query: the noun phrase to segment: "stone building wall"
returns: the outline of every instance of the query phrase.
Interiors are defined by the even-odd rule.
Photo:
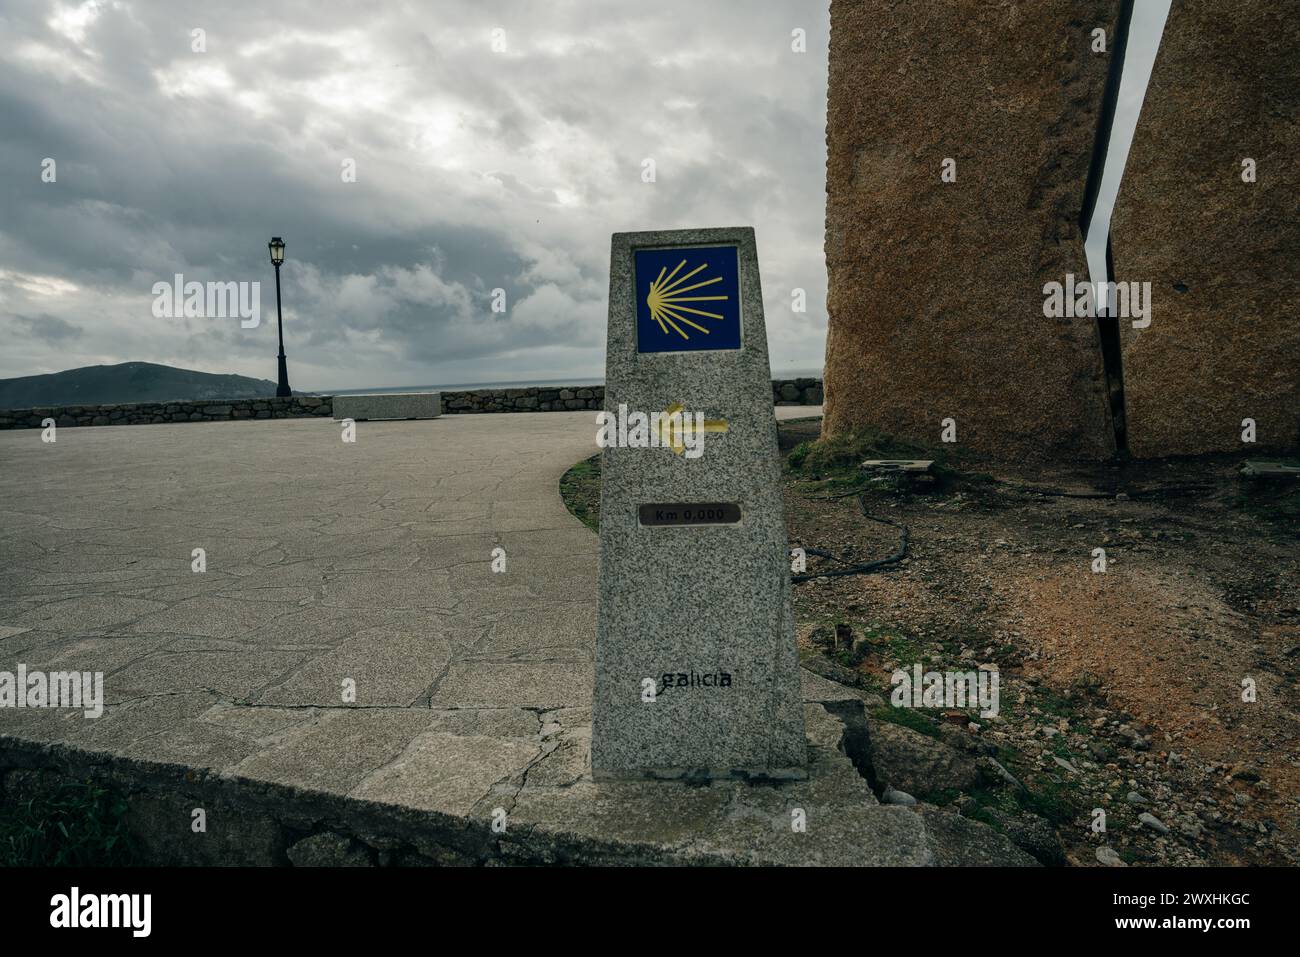
[[[1004,457],[1106,457],[1115,450],[1096,320],[1044,318],[1044,282],[1088,277],[1078,224],[1110,57],[1090,50],[1093,29],[1101,26],[1113,37],[1120,0],[1027,0],[1013,4],[971,0],[915,0],[905,5],[832,0],[827,131],[827,216],[825,248],[829,278],[824,435],[872,424],[898,435],[935,442],[945,418],[956,420],[958,443]],[[941,182],[942,163],[956,160],[956,182]]]
[[[1143,330],[1121,322],[1122,358],[1130,451],[1143,456],[1250,449],[1241,439],[1243,419],[1255,420],[1259,447],[1289,447],[1300,443],[1300,189],[1300,29],[1297,7],[1265,0],[1174,0],[1150,80],[1111,227],[1116,280],[1152,283],[1151,325]],[[1243,182],[1243,159],[1255,160],[1256,182]]]

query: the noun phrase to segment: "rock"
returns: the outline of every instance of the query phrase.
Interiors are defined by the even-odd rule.
[[[295,867],[372,867],[370,856],[365,847],[351,838],[332,832],[323,832],[300,840],[288,848],[287,855]]]
[[[986,771],[986,777],[994,778],[1018,788],[1024,788],[1023,784],[1016,778],[1000,763],[991,757],[982,758],[980,764]]]
[[[283,863],[285,843],[282,829],[274,818],[255,806],[228,805],[209,799],[200,801],[176,788],[159,786],[130,795],[126,818],[141,858],[153,865],[178,866],[271,866]],[[197,834],[192,830],[193,810],[200,806],[206,811],[208,828],[205,833]]]
[[[1112,867],[1126,867],[1127,865],[1122,859],[1117,852],[1108,846],[1097,847],[1095,854],[1096,859],[1105,866]]]
[[[1113,35],[1119,0],[1023,0],[1013,5],[971,0],[914,0],[905,6],[832,0],[827,125],[827,192],[825,256],[829,275],[824,435],[839,435],[866,424],[914,440],[937,443],[944,418],[955,418],[960,445],[1001,456],[1052,455],[1100,459],[1113,453],[1114,441],[1095,319],[1045,319],[1043,285],[1088,273],[1078,221],[1110,56],[1091,53],[1091,29],[1101,26]],[[956,182],[940,181],[945,157],[957,161]]]
[[[1015,845],[1011,839],[985,824],[942,809],[922,804],[916,807],[916,811],[924,820],[927,838],[937,866],[1039,866],[1038,861]]]
[[[1140,804],[1144,805],[1150,803],[1148,799],[1136,791],[1129,791],[1126,797],[1126,802],[1133,804]]]
[[[870,640],[867,636],[859,636],[853,639],[850,651],[850,659],[856,664],[864,660],[870,653],[872,649],[872,644]]]
[[[940,740],[956,749],[976,756],[995,755],[998,749],[996,744],[980,736],[971,730],[961,728],[946,722],[939,725],[936,729]],[[995,775],[990,774],[990,780]]]
[[[1111,225],[1116,279],[1150,281],[1154,304],[1150,326],[1141,330],[1120,322],[1129,448],[1138,457],[1240,450],[1243,418],[1258,422],[1257,448],[1289,446],[1300,432],[1300,295],[1295,253],[1300,246],[1300,218],[1295,216],[1294,197],[1300,194],[1295,135],[1300,108],[1300,87],[1293,78],[1300,47],[1293,12],[1269,0],[1247,0],[1225,5],[1214,0],[1177,0],[1168,18],[1143,103]],[[1243,182],[1243,159],[1256,161],[1256,183]]]
[[[1166,835],[1170,833],[1169,828],[1153,815],[1147,811],[1139,815],[1139,821],[1162,835]]]
[[[1111,761],[1115,758],[1116,752],[1114,748],[1104,743],[1092,741],[1088,743],[1088,750],[1096,761],[1104,763]]]
[[[878,782],[922,796],[946,789],[970,790],[984,778],[975,759],[940,741],[899,725],[879,720],[868,719],[872,766]]]
[[[986,808],[983,812],[988,814],[996,821],[998,828],[1018,847],[1035,858],[1040,863],[1049,866],[1065,866],[1068,862],[1064,848],[1055,830],[1049,821],[1034,814],[1011,815],[993,808]]]
[[[806,660],[800,661],[803,667],[817,675],[850,687],[861,687],[863,676],[859,672],[841,665],[821,655],[809,655]]]

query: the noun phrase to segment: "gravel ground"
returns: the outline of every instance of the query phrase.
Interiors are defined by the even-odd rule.
[[[813,579],[794,588],[802,655],[828,654],[887,696],[894,668],[967,671],[996,665],[1000,680],[1000,713],[985,719],[972,710],[938,709],[893,716],[965,750],[995,755],[1030,791],[1018,808],[986,796],[939,788],[927,798],[975,815],[1034,811],[1050,819],[1072,863],[1300,864],[1300,718],[1296,691],[1300,669],[1300,489],[1252,485],[1237,476],[1244,455],[1010,471],[967,460],[942,471],[939,481],[871,483],[863,496],[840,497],[860,481],[847,470],[786,470],[786,501],[791,544],[820,548],[851,561],[870,561],[896,551],[899,529],[863,519],[862,509],[909,529],[908,557],[885,571],[863,576]],[[817,436],[818,422],[784,425],[782,451]],[[1097,548],[1105,549],[1106,572],[1093,571]],[[1098,807],[1106,812],[1106,832],[1092,829]],[[809,573],[837,563],[809,557]],[[1243,701],[1243,682],[1254,685],[1255,701]]]

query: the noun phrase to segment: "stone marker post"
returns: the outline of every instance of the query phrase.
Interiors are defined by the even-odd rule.
[[[593,716],[592,767],[596,779],[640,777],[695,778],[804,778],[807,749],[790,603],[789,563],[763,309],[754,235],[751,227],[615,234],[612,238],[605,405],[602,429],[601,557]]]

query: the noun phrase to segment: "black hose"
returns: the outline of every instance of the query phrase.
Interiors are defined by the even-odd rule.
[[[868,512],[864,493],[859,490],[834,496],[817,496],[823,500],[833,500],[856,495],[861,512],[866,519],[900,529],[900,537],[897,551],[885,558],[863,563],[853,563],[824,550],[813,548],[804,548],[805,553],[835,561],[849,567],[814,573],[791,575],[791,583],[796,584],[820,578],[841,577],[855,575],[868,574],[898,563],[907,555],[910,539],[910,533],[908,527],[888,519],[873,515]]]

